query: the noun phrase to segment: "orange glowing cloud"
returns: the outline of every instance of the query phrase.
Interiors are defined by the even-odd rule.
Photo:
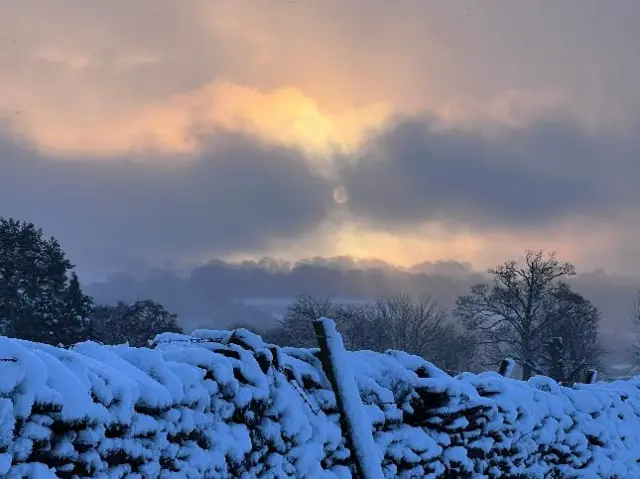
[[[616,236],[616,226],[612,223],[602,224],[595,232],[587,219],[574,220],[552,225],[541,231],[486,231],[480,234],[476,231],[459,228],[454,230],[437,223],[417,225],[407,231],[390,231],[372,228],[363,223],[350,220],[337,221],[341,227],[336,228],[335,217],[330,219],[310,237],[293,241],[276,241],[266,254],[292,261],[316,254],[330,256],[348,255],[358,259],[379,258],[394,264],[407,267],[423,262],[454,258],[458,261],[470,263],[480,269],[492,267],[510,258],[519,259],[526,248],[532,248],[558,252],[564,260],[574,262],[586,268],[594,268],[598,266],[597,260]],[[262,251],[253,255],[231,256],[232,260],[258,259],[266,253]]]
[[[187,95],[182,99],[177,99],[178,104],[188,104],[191,111],[201,107],[200,99],[209,99],[209,106],[201,111],[199,119],[205,123],[219,126],[232,130],[244,130],[257,135],[266,141],[274,141],[288,146],[301,148],[313,156],[328,157],[336,152],[345,153],[357,149],[369,129],[376,128],[382,125],[389,115],[389,108],[383,104],[373,104],[367,107],[342,109],[337,111],[328,111],[296,87],[285,87],[266,93],[257,90],[228,83],[219,83],[209,85],[194,95]]]
[[[32,138],[41,149],[71,157],[82,157],[88,155],[108,157],[144,150],[153,150],[166,154],[187,154],[196,152],[200,145],[197,133],[218,128],[249,133],[265,141],[301,149],[313,157],[328,158],[333,154],[353,152],[360,145],[368,130],[381,126],[389,115],[389,108],[383,104],[373,104],[367,107],[328,111],[296,87],[284,87],[269,92],[230,83],[214,82],[196,90],[178,94],[160,102],[126,110],[118,115],[88,110],[78,114],[73,111],[49,111],[45,108],[31,108],[13,121]]]

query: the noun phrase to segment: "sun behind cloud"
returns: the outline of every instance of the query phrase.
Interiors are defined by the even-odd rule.
[[[362,108],[343,109],[338,111],[327,111],[312,98],[308,97],[298,87],[287,87],[265,93],[258,90],[231,84],[220,84],[213,87],[212,95],[215,99],[216,106],[209,110],[212,123],[234,130],[245,129],[260,136],[266,141],[275,141],[288,146],[297,147],[312,155],[327,158],[336,153],[350,153],[359,147],[368,130],[381,126],[388,117],[389,109],[383,104],[375,104]]]

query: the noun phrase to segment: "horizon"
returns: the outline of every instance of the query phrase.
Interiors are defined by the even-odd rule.
[[[213,266],[220,266],[232,269],[246,269],[255,268],[274,273],[285,273],[297,268],[308,266],[331,269],[344,272],[353,271],[365,271],[380,269],[410,274],[445,275],[469,275],[480,274],[487,275],[489,269],[510,260],[520,261],[524,255],[517,257],[510,257],[499,263],[486,268],[478,267],[467,261],[458,261],[454,259],[443,259],[429,260],[408,265],[396,264],[372,257],[364,258],[348,256],[313,257],[290,260],[267,256],[256,259],[252,258],[229,260],[222,258],[213,258],[204,262],[178,265],[167,262],[162,265],[136,271],[119,271],[88,281],[84,278],[83,283],[100,283],[109,282],[113,279],[129,277],[138,281],[150,279],[158,274],[169,273],[184,278],[189,276],[196,270]],[[576,271],[575,277],[586,276],[633,280],[637,279],[640,287],[640,271],[636,274],[627,274],[614,271],[608,271],[604,268],[599,267],[585,270],[574,264]]]

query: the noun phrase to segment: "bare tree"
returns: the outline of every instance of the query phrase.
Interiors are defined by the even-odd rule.
[[[512,260],[488,271],[494,277],[493,284],[481,284],[472,287],[469,295],[458,298],[454,312],[466,328],[478,334],[479,344],[488,353],[487,361],[492,364],[497,364],[503,357],[511,357],[523,366],[523,379],[530,378],[536,363],[549,336],[552,322],[558,321],[560,316],[558,309],[560,289],[569,286],[559,286],[559,279],[576,274],[572,264],[557,261],[555,252],[545,256],[542,251],[530,251],[526,252],[524,265]]]
[[[444,325],[439,333],[436,346],[426,358],[451,375],[455,375],[462,372],[471,371],[475,371],[480,365],[477,359],[477,341],[473,333],[464,330],[460,331],[455,325],[450,323]]]
[[[391,297],[378,300],[372,303],[356,303],[346,304],[332,303],[330,299],[320,299],[309,296],[302,296],[293,301],[278,327],[266,333],[266,340],[277,344],[304,347],[315,347],[315,341],[312,325],[313,320],[326,316],[335,320],[347,349],[352,350],[366,349],[381,352],[388,350],[400,350],[423,357],[450,372],[458,372],[469,368],[473,361],[475,344],[467,332],[457,330],[454,325],[446,324],[447,315],[430,296],[415,299],[407,295],[396,295]]]
[[[389,298],[376,301],[372,307],[368,308],[370,317],[369,323],[372,329],[371,349],[382,351],[390,349],[400,350],[423,357],[431,356],[437,348],[443,332],[443,326],[447,316],[445,311],[441,308],[428,296],[415,300],[407,295],[396,295]]]
[[[369,349],[378,351],[393,350],[401,350],[424,358],[452,374],[475,369],[475,341],[472,334],[467,331],[462,331],[453,324],[447,322],[447,312],[429,295],[418,298],[400,294],[376,302],[367,309],[370,319],[366,321],[371,329],[371,333]]]
[[[296,298],[288,307],[284,316],[278,323],[277,327],[265,333],[265,339],[270,342],[284,346],[309,347],[316,347],[317,343],[312,324],[314,320],[324,317],[328,317],[334,320],[343,337],[346,348],[351,350],[358,349],[370,349],[370,340],[371,330],[366,323],[370,318],[364,305],[360,304],[345,304],[335,303],[329,298],[318,298],[308,295],[304,295]]]
[[[331,313],[336,325],[342,336],[344,341],[345,347],[349,350],[375,349],[373,345],[374,331],[372,327],[372,316],[370,312],[371,309],[369,305],[361,303],[350,304],[338,304],[334,306]]]
[[[308,295],[298,296],[289,306],[283,318],[278,321],[278,326],[274,329],[268,332],[266,339],[270,342],[284,346],[309,347],[316,347],[316,341],[313,329],[312,322],[317,319],[327,316],[331,316],[331,312],[333,308],[333,304],[330,298],[318,298]]]

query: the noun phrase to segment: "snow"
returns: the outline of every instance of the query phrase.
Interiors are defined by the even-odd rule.
[[[81,343],[69,350],[0,336],[0,477],[194,478],[263,477],[355,478],[352,456],[342,434],[337,405],[316,349],[276,348],[246,330],[228,331],[197,331],[192,335],[166,334],[157,336],[151,349]],[[640,378],[563,387],[548,378],[535,377],[525,383],[491,372],[451,377],[423,359],[393,350],[383,354],[361,351],[341,354],[337,376],[348,392],[347,404],[368,459],[381,462],[383,477],[586,477],[640,477]]]

